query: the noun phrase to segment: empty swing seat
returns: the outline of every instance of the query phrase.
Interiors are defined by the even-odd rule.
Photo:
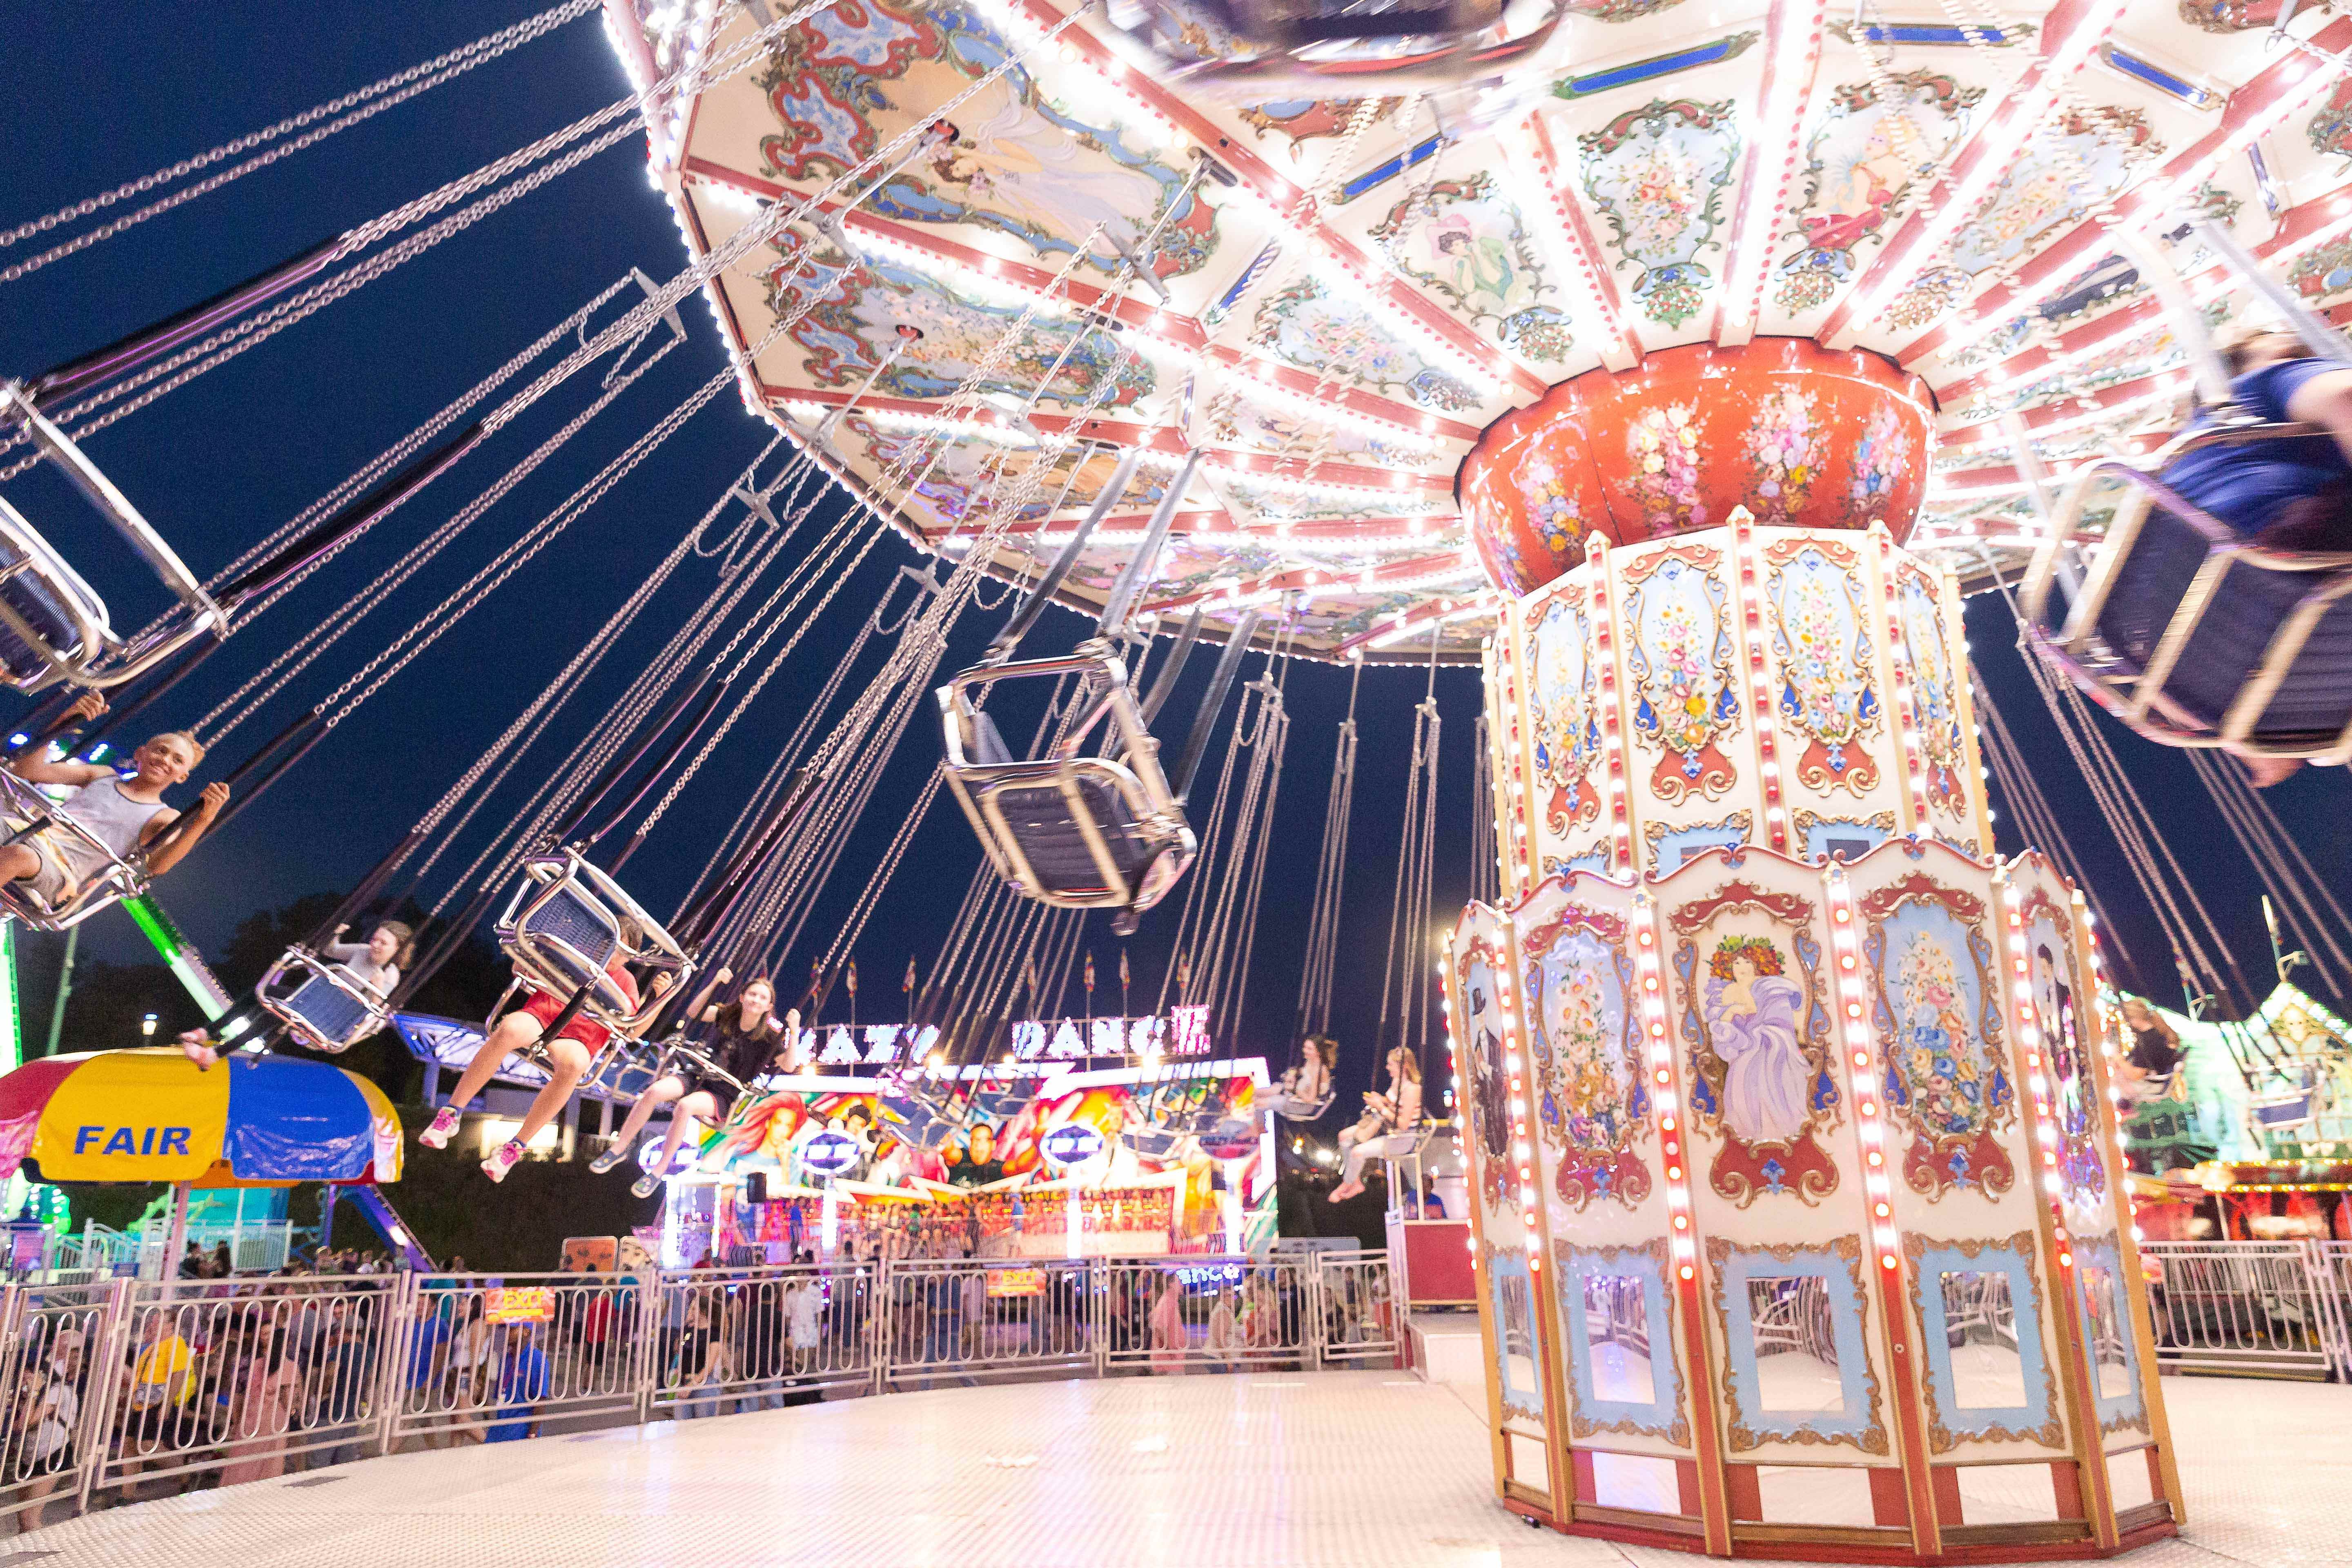
[[[2352,752],[2352,553],[2285,553],[2251,544],[2147,472],[2118,460],[2095,462],[2070,488],[2029,573],[2021,602],[2031,638],[2042,657],[2139,733],[2165,743],[2189,747],[2226,745],[2239,753],[2341,764]],[[2102,539],[2078,546],[2074,539],[2093,493],[2113,484],[2123,490]],[[2207,433],[2182,446],[2307,437],[2304,426],[2264,426]]]
[[[255,993],[262,1008],[287,1025],[299,1042],[310,1048],[336,1055],[383,1028],[392,1017],[388,1000],[345,968],[299,944],[289,948],[264,975]]]
[[[1158,764],[1157,744],[1145,726],[1121,660],[1107,654],[1080,654],[1072,657],[976,668],[959,675],[938,693],[943,714],[947,779],[1000,876],[1027,896],[1056,908],[1115,908],[1131,915],[1157,904],[1190,865],[1198,844]],[[1001,680],[1074,674],[1080,676],[1087,710],[1045,759],[1014,759],[992,720],[973,704],[970,692]],[[1086,738],[1106,719],[1112,721],[1112,756],[1080,755]]]
[[[566,1001],[587,986],[580,1014],[622,1036],[635,1034],[667,1000],[650,983],[653,974],[669,973],[675,987],[684,984],[693,963],[677,941],[605,872],[585,861],[579,850],[567,848],[531,857],[523,863],[523,879],[493,930],[522,984]],[[634,1001],[607,971],[616,964],[646,972],[646,980]]]
[[[63,931],[127,898],[143,895],[149,883],[142,856],[121,858],[49,798],[19,776],[0,769],[0,844],[29,843],[39,852],[54,856],[60,845],[74,844],[78,857],[95,864],[68,895],[52,901],[43,898],[27,880],[0,882],[0,912],[37,931]]]
[[[13,422],[146,563],[179,603],[179,610],[158,620],[152,630],[126,643],[114,637],[103,601],[11,503],[0,497],[0,680],[29,694],[60,682],[89,688],[110,688],[133,679],[202,636],[226,633],[227,616],[155,530],[56,425],[41,415],[21,386],[0,384],[0,428]]]

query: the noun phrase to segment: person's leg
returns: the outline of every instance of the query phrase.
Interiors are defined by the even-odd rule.
[[[534,1098],[518,1131],[516,1141],[527,1146],[532,1138],[561,1112],[591,1064],[593,1053],[589,1046],[571,1037],[559,1037],[546,1043],[551,1078]]]
[[[660,1180],[669,1172],[677,1149],[685,1140],[689,1127],[698,1121],[716,1123],[716,1101],[707,1091],[698,1089],[684,1096],[676,1102],[669,1128],[659,1153],[648,1171],[631,1189],[639,1197],[650,1196]]]
[[[623,1161],[657,1107],[676,1102],[687,1091],[683,1081],[674,1075],[665,1075],[638,1096],[611,1147],[592,1162],[591,1171],[600,1173],[609,1171]]]
[[[418,1140],[426,1147],[442,1149],[457,1130],[462,1114],[508,1058],[537,1042],[542,1028],[538,1018],[519,1010],[501,1019],[469,1060],[452,1093]]]
[[[40,1528],[46,1510],[47,1497],[58,1485],[59,1476],[53,1472],[33,1479],[17,1515],[17,1533],[24,1534]]]
[[[22,842],[0,847],[0,880],[12,881],[28,879],[36,876],[40,868],[40,858]]]

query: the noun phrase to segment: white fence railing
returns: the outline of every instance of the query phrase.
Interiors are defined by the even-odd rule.
[[[814,1400],[1010,1377],[1394,1365],[1400,1331],[1387,1253],[1247,1257],[1187,1256],[1149,1260],[920,1260],[621,1274],[300,1277],[198,1281],[107,1280],[0,1287],[0,1508],[33,1529],[59,1509],[129,1498],[156,1479],[243,1481],[379,1453],[536,1435],[549,1424],[583,1428],[700,1416]]]

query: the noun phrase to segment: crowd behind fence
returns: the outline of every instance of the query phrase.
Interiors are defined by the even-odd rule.
[[[71,1510],[130,1499],[155,1482],[232,1485],[404,1448],[504,1441],[559,1430],[698,1417],[868,1394],[1024,1377],[1136,1375],[1396,1365],[1402,1318],[1385,1252],[1129,1259],[922,1259],[614,1274],[392,1275],[12,1285],[0,1289],[0,1504],[26,1530]]]

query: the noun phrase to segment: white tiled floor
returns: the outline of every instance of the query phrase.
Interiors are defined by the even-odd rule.
[[[1481,1426],[1457,1391],[1421,1384],[1398,1373],[1079,1382],[915,1394],[512,1445],[397,1456],[278,1482],[205,1491],[79,1519],[0,1545],[0,1564],[59,1568],[586,1568],[590,1565],[845,1564],[865,1568],[1494,1568],[1598,1563],[1681,1568],[1694,1560],[1529,1530],[1494,1505]],[[2189,1537],[2137,1553],[2134,1565],[2352,1564],[2352,1389],[2273,1383],[2167,1380],[2192,1514]]]

